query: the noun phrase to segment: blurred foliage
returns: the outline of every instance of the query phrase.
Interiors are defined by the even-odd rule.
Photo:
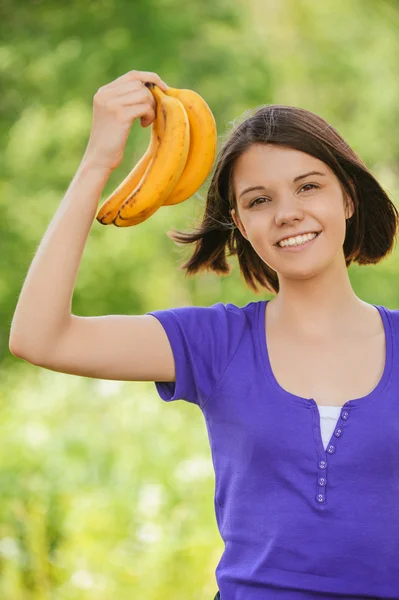
[[[219,149],[229,129],[246,111],[265,104],[278,103],[305,107],[329,121],[358,153],[393,199],[398,198],[399,166],[399,5],[394,0],[281,0],[189,0],[105,0],[77,2],[2,0],[0,11],[2,30],[0,49],[1,123],[0,200],[3,218],[0,222],[0,359],[3,367],[0,385],[0,427],[3,452],[0,461],[0,597],[9,600],[81,600],[138,597],[206,600],[217,591],[214,571],[223,549],[213,512],[214,474],[205,423],[197,407],[184,402],[166,404],[159,399],[152,382],[116,382],[81,378],[39,369],[12,356],[8,349],[9,330],[17,299],[33,256],[82,158],[91,128],[92,98],[98,88],[131,69],[156,71],[170,86],[195,89],[207,100],[217,120]],[[170,229],[190,229],[202,216],[208,179],[196,195],[179,206],[164,207],[139,227],[122,229],[102,226],[95,220],[85,250],[73,299],[73,312],[78,315],[141,314],[151,310],[189,304],[210,305],[218,301],[240,304],[261,299],[245,287],[234,260],[230,277],[207,274],[188,279],[176,265],[193,250],[176,246],[165,234]],[[351,266],[349,272],[356,294],[367,302],[399,307],[398,251],[376,266]],[[133,124],[122,165],[111,175],[102,195],[102,202],[136,163],[148,145],[150,131]]]

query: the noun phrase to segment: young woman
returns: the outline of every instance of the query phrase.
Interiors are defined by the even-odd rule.
[[[216,570],[220,600],[274,600],[399,598],[399,311],[364,302],[353,291],[347,269],[351,263],[376,264],[392,251],[398,228],[398,210],[372,174],[331,125],[308,110],[279,105],[263,106],[235,127],[221,149],[207,195],[204,219],[196,232],[170,234],[175,241],[197,244],[192,258],[183,265],[189,275],[208,268],[220,274],[230,273],[225,251],[237,256],[244,281],[258,294],[256,283],[274,295],[272,300],[253,301],[241,307],[219,302],[209,307],[181,307],[135,315],[113,315],[87,318],[71,314],[71,301],[81,258],[102,191],[112,170],[120,164],[129,128],[138,116],[145,127],[155,119],[155,102],[144,82],[154,82],[164,89],[165,85],[155,73],[132,71],[100,89],[95,95],[91,136],[83,160],[34,257],[18,301],[11,328],[10,347],[12,353],[41,367],[82,376],[131,381],[154,381],[160,397],[166,401],[181,399],[197,404],[206,421],[215,472],[215,512],[225,549]]]

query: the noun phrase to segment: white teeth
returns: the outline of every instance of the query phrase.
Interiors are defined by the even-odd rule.
[[[297,236],[293,238],[289,238],[278,243],[278,246],[282,247],[289,246],[294,246],[301,245],[301,244],[314,238],[318,235],[315,231],[314,233],[311,233],[300,236]]]

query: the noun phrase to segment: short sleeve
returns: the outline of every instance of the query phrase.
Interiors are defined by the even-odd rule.
[[[220,302],[210,307],[196,306],[187,306],[163,310],[158,310],[146,313],[155,317],[160,321],[168,337],[174,355],[176,378],[176,382],[154,382],[158,393],[163,400],[170,401],[181,399],[196,404],[202,408],[213,393],[224,374],[241,340],[245,324],[245,319],[240,308],[232,304],[224,304]]]

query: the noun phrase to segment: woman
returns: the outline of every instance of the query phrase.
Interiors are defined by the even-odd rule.
[[[241,273],[251,290],[258,294],[256,283],[275,295],[273,299],[250,302],[243,307],[219,302],[209,307],[181,307],[135,315],[111,315],[87,318],[71,314],[71,299],[85,243],[96,213],[99,198],[111,171],[120,164],[130,126],[138,116],[145,127],[155,119],[155,102],[145,83],[152,82],[166,90],[166,84],[154,73],[131,71],[100,89],[95,96],[92,130],[83,160],[33,259],[11,323],[10,348],[13,353],[41,367],[72,374],[116,380],[153,381],[163,401],[182,399],[198,405],[206,421],[216,478],[215,499],[216,519],[226,547],[216,570],[220,600],[399,598],[399,311],[364,302],[353,292],[346,268],[353,262],[375,265],[392,251],[398,226],[398,210],[371,173],[330,124],[307,110],[277,105],[262,107],[234,128],[220,152],[207,195],[204,219],[196,232],[170,234],[178,242],[197,244],[193,256],[182,267],[191,275],[205,268],[223,275],[230,272],[225,253],[238,256]]]

